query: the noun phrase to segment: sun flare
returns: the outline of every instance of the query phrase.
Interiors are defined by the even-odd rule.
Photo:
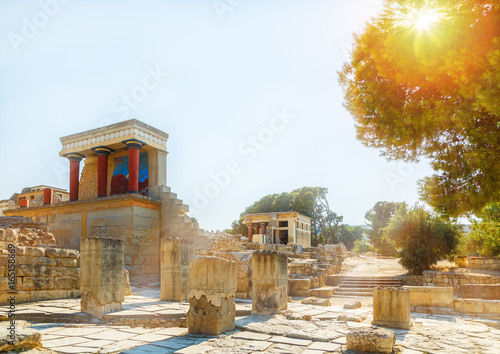
[[[427,31],[431,29],[435,23],[439,21],[440,15],[437,11],[429,9],[424,9],[416,13],[413,19],[413,25],[417,30],[422,31]]]

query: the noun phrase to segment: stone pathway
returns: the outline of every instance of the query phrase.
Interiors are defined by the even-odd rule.
[[[18,305],[18,311],[26,316],[37,313],[31,320],[31,327],[42,332],[42,347],[57,353],[125,353],[129,354],[150,353],[299,353],[308,354],[331,353],[346,353],[346,333],[354,327],[371,327],[372,307],[367,305],[357,309],[342,309],[343,302],[336,298],[331,298],[332,306],[327,307],[301,304],[297,300],[288,304],[289,310],[282,315],[266,316],[249,315],[252,301],[244,299],[237,299],[237,309],[236,330],[217,336],[197,336],[188,334],[186,328],[176,327],[157,327],[153,320],[173,314],[184,316],[188,308],[188,303],[164,302],[159,300],[159,289],[136,288],[133,296],[127,296],[122,311],[113,313],[113,317],[129,319],[135,316],[146,318],[147,326],[106,325],[94,319],[91,323],[39,323],[33,319],[55,320],[79,314],[79,299],[72,299],[47,301]],[[395,330],[397,337],[396,345],[403,354],[434,353],[500,353],[500,321],[469,317],[418,314],[412,313],[414,324],[411,330]],[[339,315],[345,319],[339,321]]]

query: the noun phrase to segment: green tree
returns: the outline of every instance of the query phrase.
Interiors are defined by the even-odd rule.
[[[342,229],[342,233],[341,240],[348,250],[352,250],[355,246],[355,242],[363,240],[364,235],[365,231],[363,227],[359,226],[342,225],[341,227]]]
[[[393,241],[399,251],[400,263],[413,274],[422,274],[423,270],[427,270],[441,258],[447,258],[452,259],[458,246],[461,235],[460,227],[445,221],[439,217],[432,215],[419,206],[408,209],[402,208],[398,208],[395,214],[391,219],[389,223],[384,229],[384,234]]]
[[[395,202],[379,201],[369,210],[365,214],[365,222],[369,228],[366,231],[369,240],[376,252],[386,256],[396,256],[396,250],[392,241],[383,235],[383,228],[387,226],[391,218],[394,214],[397,208],[402,207],[406,207],[406,203]]]
[[[484,210],[478,215],[481,219],[472,221],[471,230],[466,237],[466,249],[471,253],[478,253],[483,256],[500,256],[500,204],[496,203],[493,203],[484,208]]]
[[[354,242],[354,246],[352,250],[352,252],[361,253],[370,252],[368,251],[373,251],[373,246],[368,244],[365,240],[355,240]]]
[[[480,212],[486,204],[500,200],[500,96],[500,7],[499,1],[477,0],[386,0],[382,13],[370,21],[364,31],[356,36],[351,58],[339,74],[345,97],[345,105],[355,119],[358,138],[367,146],[377,148],[389,159],[401,159],[407,161],[417,161],[421,158],[429,159],[436,173],[419,181],[421,198],[443,215],[454,217],[461,215]]]

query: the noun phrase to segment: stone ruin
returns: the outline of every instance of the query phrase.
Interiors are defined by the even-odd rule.
[[[263,313],[283,310],[287,310],[288,292],[288,258],[286,254],[274,252],[254,252],[252,256],[252,281],[253,285],[252,294],[252,311],[256,313]]]
[[[92,238],[82,238],[80,243],[81,249],[81,274],[80,278],[81,286],[81,311],[92,315],[98,318],[102,318],[104,314],[122,309],[122,304],[125,294],[124,271],[124,258],[123,241],[118,239],[90,237]]]
[[[190,260],[189,271],[189,302],[190,306],[187,316],[187,325],[190,333],[216,335],[231,330],[235,328],[235,315],[236,311],[235,306],[236,274],[237,270],[236,263],[218,257],[198,256]]]

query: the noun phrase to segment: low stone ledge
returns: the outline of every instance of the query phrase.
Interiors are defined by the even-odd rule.
[[[417,307],[431,307],[454,308],[454,292],[453,287],[440,287],[418,286],[405,286],[402,288],[408,289],[410,293],[410,306]]]
[[[490,284],[487,285],[483,284],[476,285],[459,285],[457,289],[457,293],[458,297],[466,299],[475,299],[496,300],[500,300],[500,285],[496,285]]]

